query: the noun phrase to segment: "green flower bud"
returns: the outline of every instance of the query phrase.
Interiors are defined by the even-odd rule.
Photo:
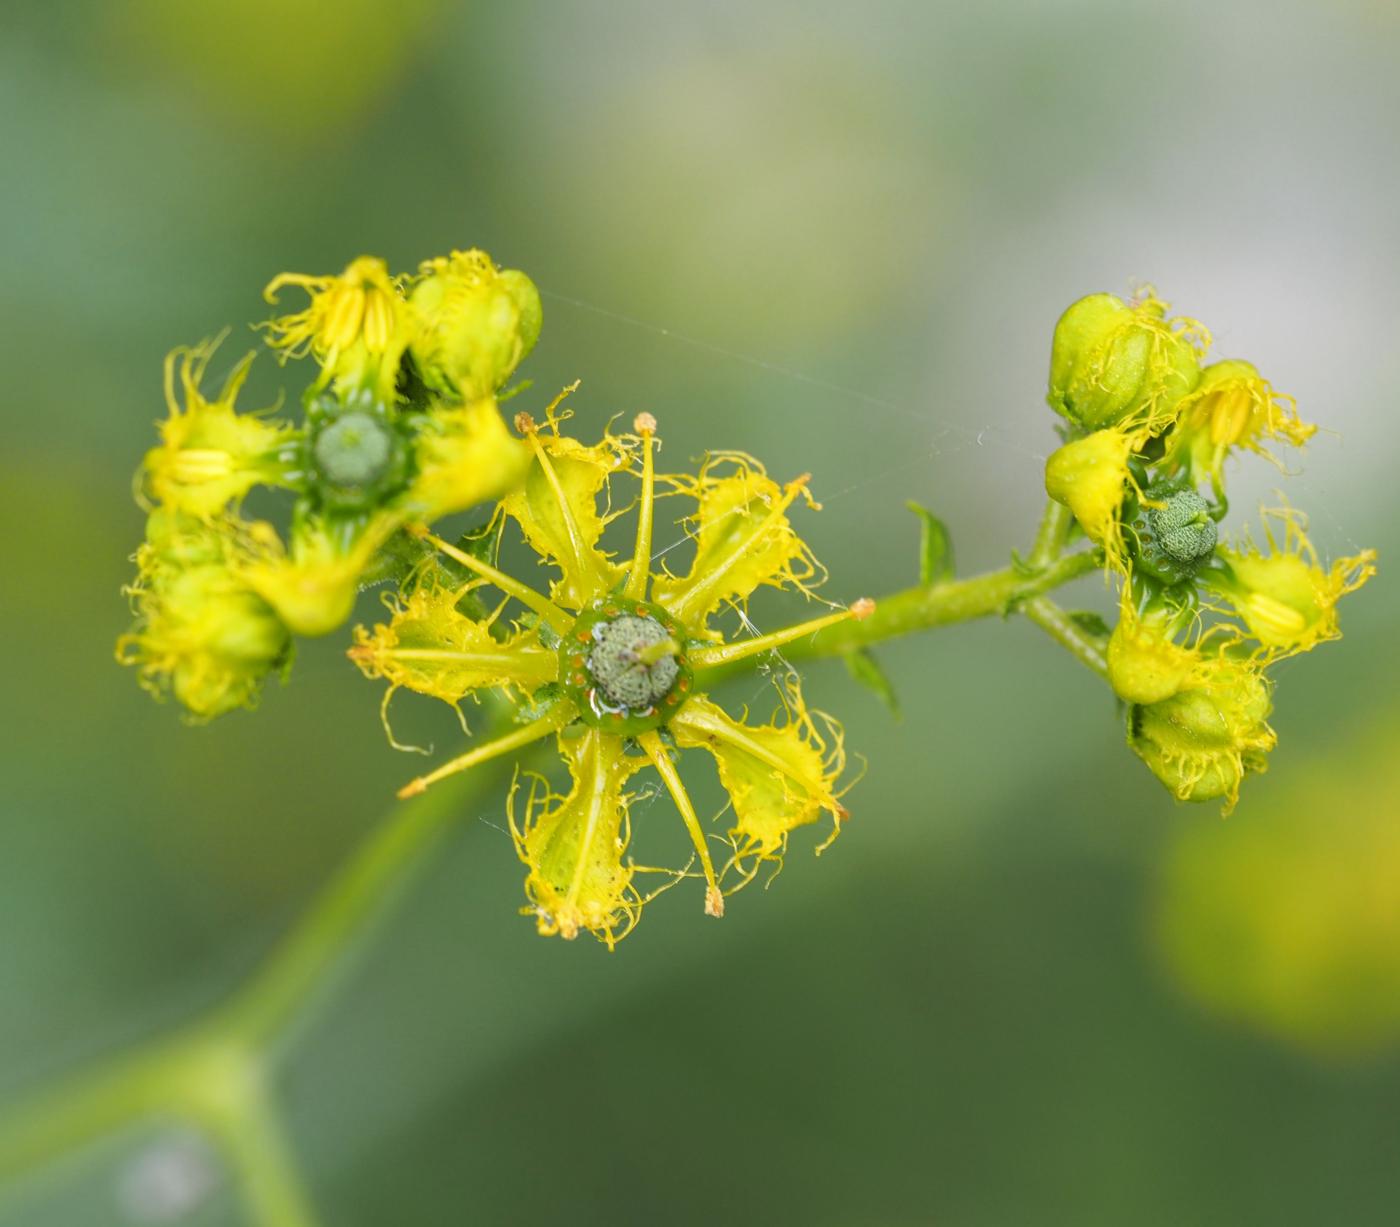
[[[1214,553],[1218,538],[1217,525],[1212,517],[1210,504],[1194,489],[1168,484],[1157,484],[1149,487],[1129,536],[1138,570],[1166,585],[1175,585],[1193,578]]]
[[[1205,335],[1195,322],[1165,319],[1166,305],[1153,297],[1130,305],[1112,294],[1102,293],[1082,298],[1064,312],[1054,331],[1048,400],[1052,408],[1077,425],[1092,431],[1124,422],[1162,427],[1169,423],[1179,402],[1194,388],[1199,378],[1198,355],[1189,338]]]
[[[1224,797],[1226,814],[1234,807],[1244,775],[1266,770],[1266,754],[1276,746],[1276,736],[1265,720],[1271,711],[1270,686],[1257,665],[1221,655],[1199,666],[1200,683],[1157,703],[1133,705],[1128,715],[1128,741],[1131,748],[1180,801],[1208,801]]]
[[[474,250],[424,262],[421,277],[410,294],[410,304],[420,324],[411,349],[425,384],[469,401],[490,395],[500,388],[537,341],[543,319],[538,290],[525,274],[516,270],[498,271],[485,253]]]

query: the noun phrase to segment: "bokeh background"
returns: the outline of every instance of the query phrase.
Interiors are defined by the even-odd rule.
[[[1274,763],[1230,818],[1173,803],[1129,752],[1105,689],[1027,624],[977,624],[886,646],[880,655],[904,702],[898,723],[835,662],[812,669],[808,697],[840,715],[869,765],[845,836],[818,862],[802,837],[777,883],[736,897],[723,923],[703,921],[695,889],[664,895],[619,950],[538,938],[517,911],[522,873],[503,828],[503,791],[474,806],[284,1056],[278,1087],[318,1205],[334,1227],[463,1223],[1159,1224],[1393,1222],[1400,1199],[1400,666],[1395,649],[1400,268],[1400,9],[1379,0],[1146,4],[1091,0],[833,5],[757,0],[689,4],[307,0],[8,2],[0,15],[0,324],[7,380],[0,484],[5,731],[0,743],[0,1105],[206,1009],[249,973],[419,768],[383,743],[375,691],[343,660],[343,638],[311,645],[257,713],[189,729],[112,662],[129,556],[143,527],[129,484],[161,409],[160,364],[167,349],[236,325],[224,361],[255,344],[261,285],[278,270],[333,271],[365,251],[398,266],[473,244],[534,276],[547,298],[530,402],[578,376],[581,428],[645,408],[658,415],[673,464],[713,447],[748,449],[783,477],[810,470],[826,510],[806,523],[838,599],[892,590],[916,578],[915,498],[950,522],[962,571],[997,565],[1031,534],[1053,425],[1041,399],[1052,323],[1074,297],[1143,280],[1215,330],[1219,355],[1248,357],[1326,428],[1286,486],[1330,554],[1380,547],[1382,577],[1346,604],[1344,641],[1280,669]],[[0,1201],[5,1227],[243,1222],[237,1191],[196,1139],[152,1125],[8,1187]],[[1284,480],[1259,463],[1232,474],[1240,515]],[[264,356],[248,405],[300,389]],[[659,802],[638,826],[677,826]]]

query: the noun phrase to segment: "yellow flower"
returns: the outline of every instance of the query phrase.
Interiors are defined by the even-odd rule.
[[[311,300],[302,311],[268,322],[268,343],[287,356],[301,356],[309,352],[323,368],[317,387],[333,382],[345,394],[365,387],[386,404],[394,400],[400,361],[412,335],[412,317],[396,279],[391,277],[383,260],[360,256],[339,275],[280,274],[265,287],[264,298],[275,305],[279,291],[289,285],[307,290]]]
[[[126,589],[138,617],[135,627],[117,642],[117,660],[137,667],[142,685],[158,697],[172,692],[193,718],[203,721],[238,707],[254,707],[266,676],[290,659],[290,634],[267,603],[243,583],[226,561],[230,543],[225,528],[190,518],[153,517],[149,540],[137,551],[138,579]]]
[[[1166,317],[1168,306],[1149,290],[1144,298],[1129,304],[1107,292],[1087,296],[1068,307],[1057,324],[1053,338],[1048,400],[1052,408],[1083,429],[1096,430],[1119,424],[1159,431],[1172,421],[1180,401],[1194,388],[1199,378],[1198,353],[1209,347],[1209,333],[1195,320]]]
[[[417,317],[411,352],[426,385],[469,402],[496,393],[535,344],[541,328],[542,312],[538,291],[531,280],[519,270],[498,270],[485,252],[474,249],[424,261],[411,290],[410,302]]]
[[[1180,402],[1177,422],[1168,439],[1164,465],[1168,471],[1185,471],[1193,486],[1208,477],[1218,494],[1223,488],[1223,463],[1232,448],[1245,448],[1274,460],[1264,444],[1279,441],[1299,448],[1316,433],[1316,427],[1299,420],[1293,398],[1277,393],[1250,362],[1226,359],[1203,368],[1199,384]]]
[[[207,519],[213,518],[259,483],[278,484],[285,478],[286,466],[280,452],[292,434],[291,427],[256,416],[236,413],[234,403],[250,369],[251,353],[235,366],[216,399],[209,402],[199,390],[209,362],[220,342],[216,339],[191,348],[174,350],[166,358],[164,384],[169,417],[159,424],[161,444],[147,453],[144,463],[144,486],[158,502],[176,511]]]
[[[758,585],[804,588],[818,568],[787,519],[787,509],[805,490],[805,479],[780,488],[749,458],[732,454],[708,461],[697,477],[654,473],[655,420],[640,414],[634,436],[607,436],[591,447],[563,436],[552,405],[545,430],[520,416],[534,460],[522,488],[502,501],[499,510],[517,524],[526,543],[557,573],[546,596],[481,557],[424,533],[437,550],[524,610],[513,630],[501,625],[501,609],[484,618],[469,614],[464,591],[427,576],[406,597],[392,603],[389,624],[358,633],[351,655],[367,675],[452,702],[485,689],[502,690],[518,709],[518,727],[411,782],[400,795],[414,795],[444,777],[554,736],[573,781],[561,796],[533,777],[521,814],[511,813],[517,848],[528,869],[525,891],[541,932],[570,938],[587,929],[610,946],[632,928],[647,898],[634,887],[636,868],[629,859],[629,778],[649,766],[662,779],[692,840],[710,916],[723,915],[726,879],[737,890],[765,863],[780,865],[791,831],[828,813],[836,823],[846,815],[837,797],[845,760],[839,724],[808,710],[795,683],[784,690],[785,718],[757,726],[728,716],[702,693],[723,668],[874,609],[868,600],[779,631],[725,643],[708,621],[723,603],[741,603]],[[711,754],[734,811],[729,860],[716,868],[707,835],[679,772],[679,760],[692,748]],[[695,500],[687,525],[696,543],[696,562],[684,577],[652,573],[652,534],[657,484]],[[625,471],[639,475],[638,524],[631,558],[621,562],[601,548],[614,478]],[[673,880],[690,875],[684,865],[669,872]]]
[[[1374,549],[1337,560],[1328,570],[1323,568],[1306,533],[1306,518],[1294,508],[1265,509],[1263,521],[1267,552],[1246,535],[1238,547],[1221,547],[1217,553],[1229,570],[1210,576],[1211,585],[1224,595],[1268,658],[1309,651],[1318,644],[1340,637],[1336,606],[1342,597],[1358,589],[1376,573]]]
[[[1132,705],[1128,714],[1128,744],[1179,801],[1223,800],[1226,815],[1235,806],[1245,774],[1266,770],[1266,754],[1276,746],[1276,735],[1266,722],[1271,710],[1270,685],[1258,664],[1219,652],[1198,662],[1191,685],[1158,702]]]

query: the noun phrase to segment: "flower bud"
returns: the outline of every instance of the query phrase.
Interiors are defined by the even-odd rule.
[[[1185,611],[1170,607],[1153,607],[1139,613],[1129,603],[1127,590],[1120,619],[1109,640],[1106,656],[1110,684],[1119,698],[1129,703],[1152,704],[1170,698],[1184,686],[1198,660],[1197,653],[1174,641],[1189,616]]]
[[[1166,305],[1153,297],[1129,305],[1113,294],[1101,293],[1084,297],[1069,307],[1057,323],[1053,338],[1048,400],[1052,408],[1077,425],[1092,431],[1124,422],[1163,426],[1170,422],[1178,402],[1194,388],[1199,378],[1198,356],[1190,338],[1203,337],[1203,330],[1191,321],[1165,319]]]
[[[1107,551],[1111,566],[1121,570],[1124,553],[1119,517],[1129,478],[1128,458],[1133,449],[1132,439],[1120,429],[1105,429],[1067,443],[1052,453],[1046,464],[1045,487],[1048,495],[1071,509],[1087,536]]]
[[[411,348],[423,378],[429,386],[471,401],[497,392],[536,342],[543,321],[539,293],[531,280],[519,270],[497,270],[485,253],[474,249],[423,262],[420,277],[410,294],[410,303],[418,319],[418,329]]]
[[[1266,770],[1266,756],[1278,739],[1266,722],[1271,709],[1269,684],[1257,665],[1220,655],[1202,664],[1197,683],[1157,703],[1133,705],[1128,716],[1128,745],[1180,801],[1208,801],[1224,797],[1227,814],[1237,801],[1240,784],[1247,773]]]
[[[139,666],[143,685],[157,694],[171,691],[193,717],[206,720],[238,707],[255,705],[264,678],[287,658],[291,646],[289,632],[268,605],[244,585],[223,563],[201,563],[185,568],[152,559],[133,591],[140,619],[136,628],[118,643],[118,660]]]

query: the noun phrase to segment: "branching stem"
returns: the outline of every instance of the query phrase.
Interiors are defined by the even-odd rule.
[[[239,1175],[247,1202],[261,1227],[315,1227],[315,1217],[278,1117],[269,1077],[270,1057],[312,1013],[367,932],[471,800],[494,786],[501,754],[542,739],[568,719],[561,707],[526,726],[497,730],[500,735],[409,786],[411,792],[468,766],[478,766],[457,785],[395,810],[336,874],[257,974],[225,1004],[175,1032],[60,1084],[0,1119],[0,1180],[33,1170],[98,1139],[159,1115],[181,1118],[204,1129]],[[698,687],[755,667],[764,651],[779,646],[793,659],[842,656],[881,641],[985,616],[1022,612],[1101,676],[1106,672],[1102,643],[1044,594],[1095,570],[1103,560],[1093,549],[1064,554],[1071,522],[1065,509],[1050,503],[1028,559],[976,577],[919,585],[876,600],[873,612],[861,620],[841,612],[799,627],[799,632],[696,653]],[[717,915],[724,910],[699,824],[659,738],[648,733],[642,743],[687,818],[710,885],[706,909]],[[429,535],[431,542],[559,627],[568,616],[541,596],[473,556]],[[799,481],[784,491],[783,507],[802,489]]]

